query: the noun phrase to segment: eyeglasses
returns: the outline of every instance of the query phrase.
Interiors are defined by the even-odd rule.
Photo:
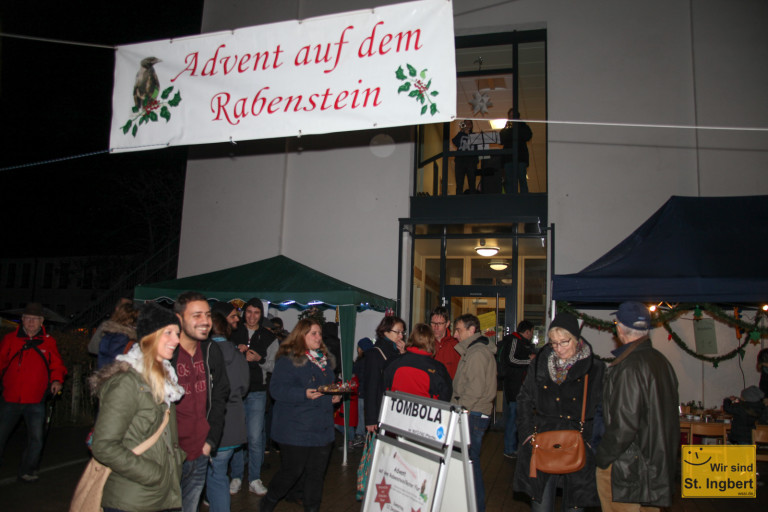
[[[403,330],[402,331],[394,330],[390,330],[390,332],[392,332],[396,334],[404,337],[407,331]]]
[[[560,342],[551,341],[549,344],[551,345],[553,349],[559,348],[563,348],[567,346],[571,343],[572,340],[568,339],[568,340]]]
[[[448,322],[430,322],[430,325],[439,326],[445,325]]]

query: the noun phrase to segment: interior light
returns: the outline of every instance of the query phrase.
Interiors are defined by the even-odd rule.
[[[657,310],[657,306],[656,305],[652,305],[648,308],[650,312],[655,312]]]
[[[762,310],[768,312],[768,304],[765,304],[762,306]]]
[[[489,257],[495,256],[499,252],[500,248],[493,246],[486,246],[486,243],[484,239],[481,239],[478,247],[475,247],[475,250],[480,256]]]
[[[506,270],[509,266],[508,262],[504,260],[493,260],[490,264],[490,268],[497,271],[501,271]]]
[[[495,130],[499,130],[503,129],[506,125],[508,120],[506,119],[491,119],[490,122],[491,128]]]

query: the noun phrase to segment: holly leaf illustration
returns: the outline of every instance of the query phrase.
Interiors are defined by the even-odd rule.
[[[409,90],[411,85],[409,82],[407,82],[403,84],[398,88],[398,94]]]
[[[430,111],[431,115],[435,115],[438,112],[437,105],[433,103],[430,106]]]
[[[419,91],[418,90],[414,90],[410,92],[408,96],[411,97],[417,97],[419,95]]]
[[[158,116],[156,112],[151,112],[150,111],[149,116],[150,121],[154,122],[158,121]]]
[[[421,71],[420,76],[423,80],[424,79],[426,78],[426,74],[427,70],[426,68]]]
[[[121,127],[122,130],[124,134],[127,134],[133,124],[133,120],[129,120],[126,124]]]
[[[173,89],[173,86],[167,88],[162,92],[161,97],[163,100],[167,99]]]
[[[402,68],[402,66],[400,66],[396,71],[396,78],[399,80],[406,80],[407,78]]]
[[[168,104],[173,107],[177,107],[181,100],[181,96],[179,91],[178,93],[178,90],[172,99],[168,101]]]
[[[409,64],[407,64],[408,71],[410,76],[413,77],[414,77],[417,75],[417,71],[415,67],[414,67]]]
[[[132,136],[135,137],[137,133],[138,129],[138,126],[136,125],[134,125],[132,131]]]
[[[428,106],[426,105],[424,105],[421,110],[421,115],[424,115],[426,112],[428,108]]]
[[[167,106],[163,106],[160,111],[160,117],[164,118],[167,123],[170,119],[171,115],[170,111]]]

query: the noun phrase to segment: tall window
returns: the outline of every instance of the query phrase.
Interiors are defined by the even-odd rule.
[[[420,126],[418,137],[418,160],[415,186],[417,194],[434,196],[453,195],[479,189],[483,193],[502,193],[507,185],[502,183],[504,163],[517,154],[519,158],[528,160],[527,173],[527,185],[529,193],[547,193],[547,125],[530,120],[546,120],[546,32],[542,30],[531,31],[461,37],[456,40],[457,91],[457,119],[450,123]],[[510,110],[515,111],[531,130],[531,136],[519,142],[523,150],[502,149],[500,132],[505,127]],[[463,147],[457,147],[455,141],[464,126],[468,128],[471,122],[473,131],[468,137],[459,139]],[[470,185],[469,175],[474,169],[475,179]]]

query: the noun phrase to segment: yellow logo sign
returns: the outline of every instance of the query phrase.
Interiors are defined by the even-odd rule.
[[[681,447],[682,453],[681,467],[682,481],[682,498],[695,498],[700,497],[715,498],[719,497],[728,498],[738,497],[747,498],[756,498],[756,449],[754,445],[685,445]]]

